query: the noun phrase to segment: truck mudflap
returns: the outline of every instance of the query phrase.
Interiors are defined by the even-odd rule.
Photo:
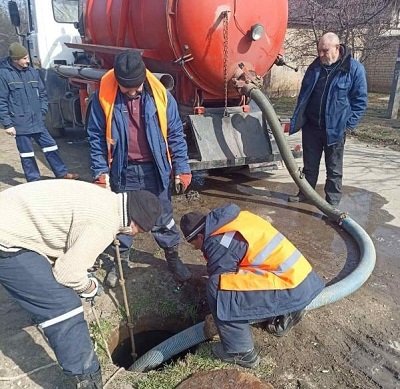
[[[248,113],[240,112],[231,113],[228,117],[220,114],[188,115],[187,128],[187,139],[189,150],[190,163],[192,170],[199,170],[226,167],[242,166],[254,164],[270,163],[281,159],[279,152],[274,139],[270,133],[260,111]]]

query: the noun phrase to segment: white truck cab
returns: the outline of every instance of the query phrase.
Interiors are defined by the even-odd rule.
[[[68,129],[83,127],[78,93],[69,83],[65,77],[60,77],[51,67],[56,64],[63,65],[71,65],[77,62],[77,50],[69,48],[64,43],[81,43],[80,33],[77,28],[80,12],[80,0],[26,0],[17,2],[8,1],[8,7],[10,19],[22,44],[27,47],[32,67],[38,68],[46,87],[48,96],[49,110],[46,119],[46,124],[50,132],[55,136],[64,135]]]
[[[81,43],[80,33],[75,26],[79,18],[79,0],[30,0],[21,3],[20,9],[15,1],[9,1],[8,5],[11,21],[15,27],[22,42],[28,48],[32,64],[35,67],[46,69],[50,68],[53,63],[67,64],[74,64],[73,49],[69,49],[64,43]],[[23,25],[21,22],[20,14],[25,16]]]

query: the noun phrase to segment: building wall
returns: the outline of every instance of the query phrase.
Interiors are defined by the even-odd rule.
[[[294,67],[299,67],[297,72],[285,66],[273,66],[265,78],[264,82],[265,88],[268,94],[274,97],[279,97],[283,96],[290,97],[296,97],[300,89],[302,80],[307,67],[308,66],[301,66],[294,60],[292,60],[293,56],[289,48],[285,47],[284,57],[288,64]],[[297,29],[287,29],[285,43],[296,35]],[[312,60],[309,61],[311,64]]]
[[[378,55],[373,55],[364,62],[367,74],[368,90],[371,92],[384,93],[389,94],[391,89],[397,55],[399,50],[400,41],[399,36],[381,38],[389,40],[389,44],[384,49],[380,51]],[[297,96],[300,89],[302,79],[308,65],[312,62],[313,58],[309,58],[307,66],[299,66],[298,73],[286,67],[279,67],[274,65],[265,79],[265,86],[266,90],[270,95],[275,97],[284,96]],[[298,64],[289,60],[292,56],[290,50],[286,46],[285,57],[291,65],[297,66]],[[295,36],[298,30],[294,29],[288,29],[286,38],[286,42],[294,36]]]
[[[398,37],[384,38],[386,39],[390,39],[389,45],[377,55],[369,58],[367,60],[364,64],[366,69],[367,74],[368,88],[369,92],[390,93],[394,72],[395,65],[399,47],[399,41]]]

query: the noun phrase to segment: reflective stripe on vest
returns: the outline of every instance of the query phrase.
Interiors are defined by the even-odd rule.
[[[225,273],[220,275],[220,290],[233,290],[240,291],[263,290],[281,290],[294,288],[300,284],[312,270],[311,265],[289,240],[278,231],[267,221],[258,216],[246,211],[241,211],[237,218],[215,231],[212,235],[231,233],[233,231],[239,232],[248,244],[248,248],[242,261],[240,262],[238,271],[235,273]]]
[[[112,138],[112,120],[115,100],[117,95],[118,88],[118,84],[114,74],[114,69],[111,69],[102,77],[99,90],[99,100],[106,119],[106,128],[105,133],[107,146],[108,160],[109,167],[111,165],[112,159],[112,146],[115,142]],[[169,162],[171,165],[171,159],[167,139],[168,132],[167,117],[167,92],[165,88],[161,83],[150,71],[146,69],[146,79],[148,82],[152,91],[157,111],[161,132],[166,144],[167,156]]]

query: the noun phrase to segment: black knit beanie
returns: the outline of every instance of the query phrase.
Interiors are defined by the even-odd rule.
[[[118,83],[123,87],[128,88],[133,88],[138,87],[145,81],[146,75],[146,70],[145,65],[142,59],[140,52],[132,50],[122,52],[115,57],[114,66],[114,73]]]
[[[28,51],[27,50],[24,46],[17,42],[13,42],[9,47],[9,55],[12,60],[18,60],[23,58],[28,55]]]
[[[153,228],[161,214],[161,207],[159,199],[155,195],[148,191],[142,190],[137,191],[127,191],[127,210],[129,219],[135,222],[141,229],[145,231],[149,231]]]
[[[185,239],[189,242],[195,238],[198,234],[204,230],[205,226],[206,215],[196,212],[191,212],[186,214],[181,218],[180,223],[180,227],[185,237]]]

